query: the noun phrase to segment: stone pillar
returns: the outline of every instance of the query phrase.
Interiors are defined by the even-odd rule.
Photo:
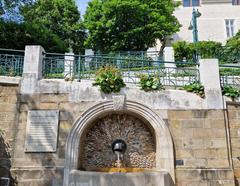
[[[204,87],[206,103],[207,105],[205,106],[209,109],[223,109],[223,105],[222,94],[220,83],[219,68],[218,59],[200,59],[200,69],[199,67],[200,75],[200,81]]]
[[[65,53],[64,62],[64,76],[65,80],[72,80],[74,74],[73,69],[74,71],[74,54],[72,53]]]
[[[43,55],[45,51],[44,50],[41,46],[26,46],[25,49],[24,63],[23,74],[35,74],[37,79],[42,79],[42,69],[43,59]]]
[[[173,47],[165,47],[164,52],[164,61],[165,61],[164,65],[167,69],[168,67],[171,73],[175,73],[176,69],[176,64],[173,62],[175,62],[174,53]]]
[[[36,90],[37,84],[37,80],[43,79],[42,78],[42,68],[44,53],[45,52],[43,48],[40,46],[30,45],[25,47],[24,66],[23,71],[23,75],[21,85],[21,93],[28,94],[34,93]]]
[[[90,63],[93,58],[93,57],[90,56],[94,56],[94,51],[91,49],[85,49],[85,54],[86,58],[85,56],[84,66],[86,70],[89,70],[90,68]],[[96,63],[95,65],[97,65]],[[90,57],[87,57],[88,56]]]

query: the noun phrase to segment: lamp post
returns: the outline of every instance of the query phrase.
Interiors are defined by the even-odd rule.
[[[192,21],[191,19],[190,25],[188,29],[191,30],[192,30],[193,36],[193,43],[199,42],[198,41],[198,36],[197,21],[197,17],[198,19],[201,15],[201,14],[197,9],[196,11],[193,7],[192,17]]]
[[[193,43],[197,43],[198,41],[198,36],[197,21],[197,17],[198,19],[201,15],[201,14],[197,9],[196,11],[193,7],[192,17],[192,21],[191,19],[190,25],[188,29],[191,30],[192,30],[193,38]],[[196,52],[193,57],[194,57],[194,61],[197,62],[199,57],[198,56],[197,52]]]

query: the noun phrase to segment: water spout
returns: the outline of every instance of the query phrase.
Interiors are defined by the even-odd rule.
[[[117,168],[121,168],[123,164],[124,154],[127,148],[127,147],[126,143],[122,140],[120,139],[115,140],[112,144],[112,150],[115,155],[116,153],[117,158],[117,162],[116,164]]]

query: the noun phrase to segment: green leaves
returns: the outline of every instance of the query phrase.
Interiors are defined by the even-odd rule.
[[[140,83],[139,81],[141,89],[145,91],[159,90],[163,89],[163,87],[161,83],[160,82],[159,78],[155,77],[151,75],[142,74],[138,76],[140,79]]]
[[[182,61],[184,60],[192,62],[196,53],[199,57],[204,58],[218,58],[220,61],[220,63],[235,63],[240,62],[240,30],[235,36],[227,40],[227,42],[225,46],[223,48],[221,43],[213,41],[202,41],[195,43],[188,43],[185,41],[179,41],[174,43],[173,45],[175,57],[176,61]]]
[[[227,63],[235,63],[240,62],[240,29],[237,34],[233,37],[227,40],[227,42],[223,51],[223,57],[222,62]]]
[[[96,72],[96,76],[95,83],[92,85],[96,85],[100,86],[101,91],[107,94],[109,94],[113,92],[115,93],[120,91],[122,87],[125,87],[125,83],[124,83],[119,70],[116,68],[112,66],[107,65],[107,66],[102,67]]]
[[[230,86],[224,86],[222,89],[222,93],[224,96],[231,97],[233,99],[240,97],[240,90],[234,87]]]
[[[175,56],[176,61],[181,61],[185,60],[188,61],[193,62],[194,55],[198,54],[202,58],[211,58],[219,56],[220,53],[222,49],[221,44],[222,43],[211,41],[202,41],[195,43],[188,43],[185,41],[177,41],[179,42],[175,42],[173,45]]]
[[[188,85],[183,86],[183,89],[187,91],[187,92],[191,92],[195,93],[201,97],[202,98],[206,97],[205,96],[204,90],[204,86],[202,85],[200,85],[202,84],[198,82],[194,82]]]
[[[114,0],[91,0],[84,16],[84,24],[89,33],[85,45],[88,47],[92,48],[96,51],[100,51],[102,52],[135,50],[141,51],[155,45],[156,39],[162,40],[171,35],[179,30],[180,25],[176,18],[172,15],[175,7],[174,3],[168,0]]]
[[[75,1],[71,0],[38,0],[34,3],[26,6],[24,6],[21,10],[25,22],[43,27],[54,34],[58,36],[65,44],[69,48],[73,49],[77,53],[84,50],[83,44],[85,38],[85,34],[82,23],[80,19],[80,14],[76,5]]]
[[[39,25],[33,24],[21,23],[9,22],[5,22],[2,20],[0,20],[0,47],[3,48],[11,48],[23,50],[25,49],[25,45],[40,45],[44,47],[48,52],[56,52],[63,53],[67,51],[67,47],[63,41],[55,34],[48,30],[44,27]]]

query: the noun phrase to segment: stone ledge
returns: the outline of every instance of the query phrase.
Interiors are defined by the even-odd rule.
[[[8,84],[12,84],[17,85],[20,83],[21,79],[21,77],[12,77],[0,76],[0,83]]]

